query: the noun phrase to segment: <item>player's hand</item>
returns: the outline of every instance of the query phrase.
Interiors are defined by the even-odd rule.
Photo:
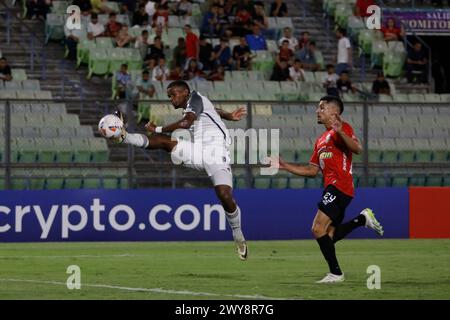
[[[336,114],[335,113],[334,118],[332,122],[332,126],[331,124],[333,130],[338,133],[342,130],[342,120],[338,114]]]
[[[149,122],[145,125],[145,129],[150,132],[153,133],[156,131],[156,126],[153,122]]]
[[[280,157],[270,157],[269,160],[270,168],[274,168],[273,169],[277,168],[280,170],[286,169],[287,167],[287,163]]]
[[[230,120],[234,121],[238,121],[240,120],[247,115],[247,111],[245,107],[241,107],[231,112],[231,118]]]

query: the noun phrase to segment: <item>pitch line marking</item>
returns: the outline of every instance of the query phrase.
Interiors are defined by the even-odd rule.
[[[188,295],[195,296],[221,297],[225,297],[245,299],[266,300],[300,300],[299,298],[277,297],[270,297],[262,295],[227,294],[214,293],[202,292],[197,292],[185,290],[176,290],[157,288],[142,288],[126,287],[114,285],[100,284],[81,284],[85,287],[101,288],[121,290],[125,291],[140,292],[144,292],[166,294]],[[34,280],[20,279],[16,279],[0,278],[0,282],[10,282],[33,283],[40,284],[61,285],[66,286],[66,282],[54,281]]]

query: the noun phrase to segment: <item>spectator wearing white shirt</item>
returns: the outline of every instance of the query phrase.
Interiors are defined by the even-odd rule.
[[[168,67],[166,66],[164,58],[160,58],[158,61],[158,65],[153,69],[152,77],[152,81],[166,81],[170,73],[170,71]]]
[[[135,42],[134,47],[139,50],[142,57],[143,58],[144,58],[150,45],[149,36],[148,30],[142,30],[141,35],[137,37],[137,38]]]
[[[88,25],[87,32],[88,32],[87,36],[89,40],[94,40],[95,38],[103,36],[105,31],[105,27],[100,23],[98,21],[98,16],[96,13],[92,13],[91,16],[91,20]]]
[[[74,29],[69,29],[65,23],[64,27],[64,31],[66,39],[65,43],[67,47],[69,53],[68,54],[68,59],[73,60],[77,59],[76,58],[77,52],[77,44],[79,43],[81,35],[81,29],[73,28]],[[74,13],[70,14],[73,15]]]
[[[328,66],[327,64],[327,74],[323,79],[322,83],[324,88],[326,89],[327,95],[339,96],[339,93],[337,87],[337,81],[340,77],[335,73],[335,69],[333,65],[329,64]]]
[[[336,72],[339,76],[342,71],[347,71],[351,68],[352,62],[352,49],[351,44],[349,40],[346,36],[346,32],[344,28],[340,28],[336,31],[336,35],[338,39],[337,63],[336,68]]]
[[[299,46],[298,40],[294,37],[292,36],[292,32],[291,28],[287,27],[286,26],[283,30],[283,37],[279,39],[279,40],[278,44],[280,48],[284,40],[287,40],[289,43],[289,47],[294,53],[298,48],[298,44]]]
[[[291,67],[289,67],[289,75],[291,80],[294,81],[305,81],[304,71],[302,68],[302,64],[300,60],[296,59]]]

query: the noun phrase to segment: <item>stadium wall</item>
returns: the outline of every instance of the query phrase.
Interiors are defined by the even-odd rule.
[[[145,190],[65,190],[43,191],[0,191],[0,242],[41,241],[184,241],[207,240],[230,240],[231,236],[222,207],[218,204],[213,190],[195,189],[188,190],[149,189]],[[362,188],[356,190],[356,196],[347,210],[345,221],[350,219],[359,213],[361,209],[368,207],[373,209],[384,226],[386,238],[435,238],[450,237],[450,207],[446,199],[450,199],[450,188]],[[243,213],[243,226],[248,240],[262,240],[311,239],[310,229],[322,191],[318,189],[260,190],[235,190],[235,195]],[[351,238],[376,238],[375,232],[364,228],[360,228],[351,234]]]

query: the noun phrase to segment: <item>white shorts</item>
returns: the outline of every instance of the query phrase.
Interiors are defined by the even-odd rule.
[[[221,185],[227,185],[233,188],[233,181],[230,163],[230,155],[228,147],[225,142],[222,144],[209,144],[203,145],[201,142],[199,143],[178,139],[178,143],[171,153],[172,162],[176,164],[183,164],[184,166],[198,170],[204,170],[212,180],[214,186]]]

